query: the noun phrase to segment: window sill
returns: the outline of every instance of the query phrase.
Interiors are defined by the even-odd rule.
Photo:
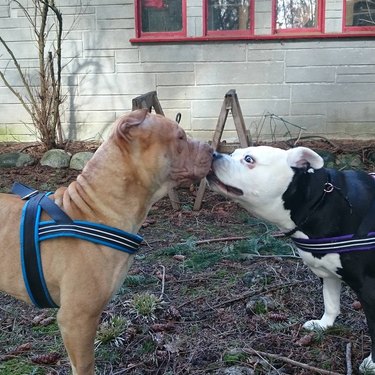
[[[157,37],[143,37],[145,36],[130,39],[130,42],[134,44],[161,43],[192,42],[196,43],[201,42],[235,41],[253,41],[292,40],[315,39],[331,39],[354,38],[362,38],[375,37],[375,30],[371,32],[367,31],[358,32],[360,31],[349,31],[341,33],[321,33],[317,32],[305,34],[300,34],[295,32],[291,33],[280,33],[272,35],[243,35],[233,36],[235,35],[221,36],[215,35],[195,37],[183,37],[177,36],[175,37],[158,35]]]

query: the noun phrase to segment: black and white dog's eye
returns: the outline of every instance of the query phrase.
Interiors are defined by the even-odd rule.
[[[246,155],[244,158],[244,159],[247,163],[251,163],[251,164],[255,162],[255,161],[250,155]]]

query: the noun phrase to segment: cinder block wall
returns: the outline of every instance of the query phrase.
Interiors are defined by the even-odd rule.
[[[59,0],[58,4],[62,12],[66,31],[71,28],[63,43],[64,68],[63,77],[63,93],[67,96],[63,106],[64,133],[67,138],[84,140],[105,138],[112,122],[121,114],[131,109],[131,99],[154,89],[167,116],[174,118],[177,112],[182,112],[182,126],[195,138],[211,140],[225,93],[230,89],[236,89],[246,124],[254,138],[267,139],[273,134],[280,137],[288,131],[282,122],[262,117],[269,112],[305,128],[303,135],[313,134],[333,138],[372,138],[375,134],[375,38],[266,41],[198,42],[158,44],[130,44],[129,39],[134,37],[134,2],[130,0],[91,0],[80,9],[78,0]],[[35,69],[38,65],[36,45],[28,23],[23,14],[12,1],[9,5],[7,0],[0,0],[0,35],[11,47],[24,69],[28,71],[32,80],[38,79]],[[0,141],[13,140],[29,141],[34,139],[34,131],[28,115],[16,98],[0,81]],[[271,0],[256,1],[256,34],[270,34],[270,22]],[[202,29],[200,0],[188,0],[188,36],[201,35]],[[327,0],[326,32],[339,32],[341,27],[341,1]],[[12,84],[22,92],[22,86],[16,70],[4,48],[0,45],[0,68]],[[233,122],[229,119],[223,138],[232,141],[236,140]],[[289,130],[296,136],[298,129],[288,125]]]

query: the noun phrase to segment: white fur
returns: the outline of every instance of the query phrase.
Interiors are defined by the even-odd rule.
[[[364,374],[367,375],[375,374],[375,364],[372,359],[372,355],[371,354],[366,358],[364,359],[359,368],[359,371]]]

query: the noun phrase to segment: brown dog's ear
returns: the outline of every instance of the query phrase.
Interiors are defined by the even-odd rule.
[[[310,166],[314,169],[319,169],[323,167],[324,163],[322,157],[312,150],[308,148],[304,147],[297,147],[286,151],[288,152],[287,160],[288,164],[292,167],[301,168],[309,168]]]
[[[145,119],[148,113],[148,109],[138,109],[140,110],[135,110],[118,118],[115,123],[115,132],[120,138],[124,138],[128,139],[129,137],[129,130],[133,127],[141,124]]]

